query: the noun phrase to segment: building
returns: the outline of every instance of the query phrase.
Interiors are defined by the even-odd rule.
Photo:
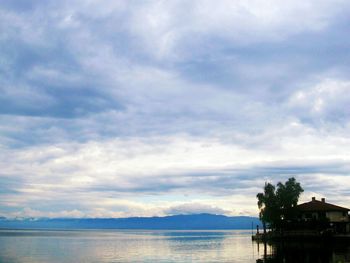
[[[340,233],[350,233],[350,218],[349,213],[350,209],[331,204],[326,202],[324,197],[320,201],[313,197],[312,197],[312,201],[297,205],[297,209],[299,214],[299,219],[306,221],[319,221],[323,220],[328,222],[330,228],[332,228],[335,232]]]

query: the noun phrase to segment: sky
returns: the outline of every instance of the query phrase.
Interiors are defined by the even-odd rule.
[[[211,213],[231,216],[244,215],[258,216],[256,194],[261,191],[265,182],[276,183],[295,176],[305,190],[299,201],[308,201],[313,196],[350,208],[350,2],[346,0],[306,0],[302,1],[256,0],[167,0],[124,1],[90,0],[0,0],[0,217],[104,217],[159,216],[196,213]]]

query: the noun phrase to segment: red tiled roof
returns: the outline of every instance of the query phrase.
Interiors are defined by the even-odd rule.
[[[316,200],[312,200],[314,201],[307,202],[299,205],[297,205],[297,209],[301,211],[338,211],[345,212],[350,211],[350,209],[338,206],[324,202]]]

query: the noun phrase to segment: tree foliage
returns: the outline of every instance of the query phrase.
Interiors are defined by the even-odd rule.
[[[257,203],[260,210],[259,216],[263,223],[269,225],[274,228],[279,227],[284,220],[290,220],[294,218],[295,214],[295,208],[298,202],[300,195],[304,191],[299,182],[297,182],[295,178],[289,178],[284,184],[280,182],[277,184],[277,188],[270,183],[265,183],[264,192],[257,194],[258,203]]]

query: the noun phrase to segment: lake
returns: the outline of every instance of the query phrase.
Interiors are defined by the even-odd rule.
[[[350,246],[343,244],[336,246],[325,244],[326,248],[319,244],[315,245],[297,244],[287,245],[271,245],[258,244],[251,241],[251,231],[243,230],[213,231],[203,231],[129,230],[74,230],[70,231],[26,230],[0,230],[0,262],[24,262],[28,263],[55,262],[83,262],[87,263],[94,262],[252,262],[256,263],[259,258],[267,262],[350,262]]]

